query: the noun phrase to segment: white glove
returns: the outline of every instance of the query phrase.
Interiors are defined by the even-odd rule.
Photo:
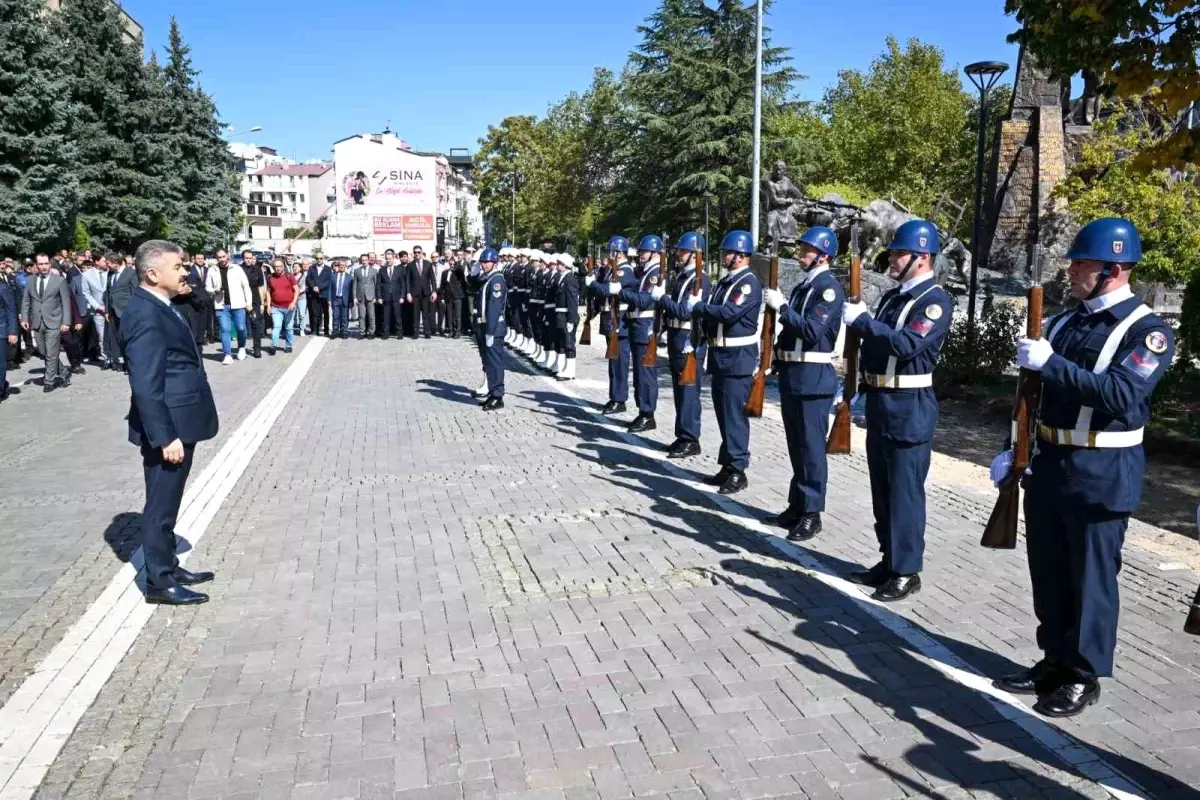
[[[990,478],[994,485],[998,487],[1006,480],[1011,471],[1014,455],[1012,450],[1006,450],[997,455],[991,462],[990,471]]]
[[[777,310],[786,303],[786,299],[780,290],[769,288],[765,290],[764,299],[767,305],[773,310]]]
[[[575,332],[576,328],[576,324],[569,324],[568,327],[568,332],[572,334]]]
[[[665,295],[665,290],[661,285],[656,285],[652,290],[650,294],[653,300],[656,301]]]
[[[619,282],[608,283],[608,294],[611,296],[615,296],[619,295],[621,290],[622,286]]]
[[[485,340],[486,346],[490,348],[494,345],[494,336],[490,335],[486,335]]]
[[[866,304],[861,302],[853,303],[847,301],[844,303],[843,318],[845,325],[851,325],[860,316],[869,313]]]
[[[1023,338],[1018,342],[1017,353],[1017,363],[1019,367],[1040,372],[1054,352],[1051,343],[1043,337],[1035,340]]]
[[[585,277],[585,286],[589,287],[595,282],[595,276],[589,275]]]
[[[693,308],[701,301],[700,296],[696,295],[689,295],[687,302],[687,307],[690,311]]]

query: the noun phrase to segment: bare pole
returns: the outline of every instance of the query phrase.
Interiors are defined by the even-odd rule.
[[[759,239],[760,183],[761,119],[762,91],[762,51],[763,29],[763,0],[757,0],[756,25],[756,47],[754,113],[753,154],[751,198],[751,231],[752,243],[756,250]]]

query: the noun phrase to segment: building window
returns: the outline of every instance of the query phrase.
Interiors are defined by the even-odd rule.
[[[277,217],[279,216],[279,209],[273,206],[269,208],[270,216]]]
[[[252,204],[247,204],[246,208],[248,215],[255,215],[255,206]]]
[[[305,201],[305,195],[300,193],[299,198],[299,202],[304,203]]]
[[[301,212],[300,217],[300,221],[302,222],[306,222],[306,214]]]
[[[274,203],[278,203],[282,202],[282,193],[271,193],[270,197],[270,201]]]
[[[264,205],[258,205],[258,216],[267,216],[267,207]]]

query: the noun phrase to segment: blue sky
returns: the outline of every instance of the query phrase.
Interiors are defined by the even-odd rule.
[[[387,124],[415,148],[435,151],[464,146],[474,152],[488,125],[512,114],[539,114],[570,91],[587,87],[596,65],[619,69],[639,39],[636,28],[657,6],[656,0],[606,0],[602,4],[569,0],[253,0],[194,0],[170,4],[159,0],[121,0],[145,28],[147,47],[164,47],[171,13],[177,15],[206,89],[215,96],[224,119],[240,130],[261,124],[263,132],[233,138],[273,146],[288,158],[328,158],[333,141],[355,133],[379,131]],[[1003,14],[1003,0],[852,0],[848,2],[777,0],[766,21],[773,29],[773,42],[791,47],[795,67],[809,78],[796,86],[801,97],[817,99],[843,68],[866,68],[882,50],[885,36],[917,37],[942,47],[949,64],[961,66],[976,60],[1006,60],[1016,69],[1016,48],[1004,42],[1016,22]]]

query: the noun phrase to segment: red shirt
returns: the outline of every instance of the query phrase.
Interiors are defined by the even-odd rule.
[[[296,296],[297,279],[292,275],[286,272],[278,276],[272,274],[268,279],[268,289],[272,305],[278,307],[287,307],[291,305]]]

